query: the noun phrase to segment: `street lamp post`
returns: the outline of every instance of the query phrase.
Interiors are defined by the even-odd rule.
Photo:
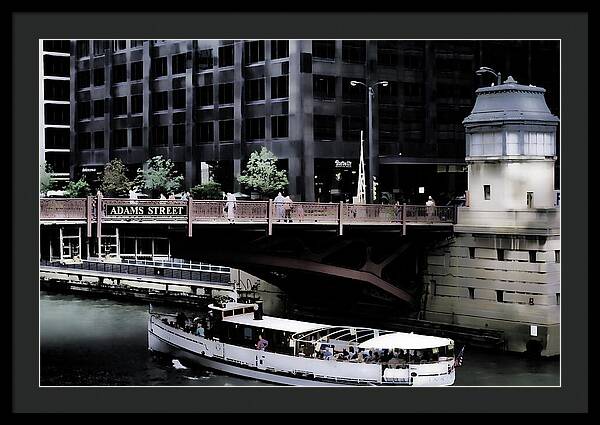
[[[374,88],[378,85],[385,87],[388,85],[388,81],[379,81],[369,86],[367,84],[354,80],[350,82],[351,86],[362,85],[366,87],[368,92],[367,94],[368,98],[368,153],[369,159],[368,163],[367,196],[367,202],[370,203],[374,202],[376,197],[375,190],[378,168],[378,149],[374,142],[373,131],[373,123],[372,102],[375,92]]]
[[[492,69],[488,67],[481,67],[476,71],[476,75],[482,75],[486,73],[489,73],[493,75],[497,78],[497,85],[501,85],[502,84],[501,79],[501,73],[499,72],[497,73]]]

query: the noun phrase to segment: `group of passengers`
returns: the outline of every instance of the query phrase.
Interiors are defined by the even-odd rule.
[[[316,353],[316,358],[327,360],[347,361],[361,363],[366,363],[381,364],[392,367],[401,366],[409,362],[409,351],[400,349],[389,349],[357,350],[354,346],[350,346],[346,349],[345,347],[341,352],[334,353],[331,347],[324,347]],[[411,360],[420,362],[421,358],[413,355]]]

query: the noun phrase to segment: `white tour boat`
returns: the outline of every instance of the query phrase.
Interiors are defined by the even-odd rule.
[[[209,305],[209,320],[189,320],[181,315],[159,313],[151,311],[148,323],[148,338],[149,350],[171,354],[181,359],[188,359],[205,367],[236,375],[280,384],[306,386],[359,385],[389,386],[394,385],[417,386],[432,386],[453,385],[455,377],[454,343],[451,339],[367,328],[344,326],[333,326],[267,316],[262,315],[262,302],[252,304],[232,302],[220,306]]]

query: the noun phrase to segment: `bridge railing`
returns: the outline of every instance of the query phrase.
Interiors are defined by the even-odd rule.
[[[455,207],[451,206],[406,206],[406,221],[409,222],[436,223],[455,223]]]
[[[338,218],[339,204],[329,203],[299,202],[285,203],[273,202],[271,208],[271,215],[273,222],[278,223],[284,222],[301,223],[311,223],[334,224],[338,223],[339,217]]]
[[[390,224],[402,222],[402,206],[369,204],[343,204],[342,209],[342,219],[344,223],[390,223]]]
[[[87,220],[90,233],[92,222],[102,223],[135,221],[187,223],[189,228],[195,223],[262,223],[266,224],[289,223],[326,224],[348,225],[365,223],[378,224],[425,224],[446,223],[451,224],[456,222],[456,209],[452,206],[433,206],[361,204],[298,202],[288,204],[269,201],[185,200],[135,200],[120,198],[103,198],[89,197],[85,199],[78,198],[68,199],[40,198],[40,219],[47,221]],[[99,217],[97,211],[99,202],[101,206]],[[232,212],[228,211],[232,205]]]

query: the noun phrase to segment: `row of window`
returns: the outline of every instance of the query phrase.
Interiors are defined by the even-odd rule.
[[[399,88],[402,87],[404,97],[409,98],[422,98],[424,94],[424,83],[401,82],[389,81],[386,87],[381,85],[377,86],[376,91],[378,104],[398,103]],[[337,81],[339,77],[315,74],[313,77],[313,95],[315,99],[322,100],[334,100],[337,95],[336,91]],[[366,102],[366,88],[363,84],[365,83],[365,79],[341,77],[342,81],[341,87],[343,100],[347,101],[362,102]],[[469,93],[459,93],[462,95],[471,96],[471,91],[469,87]],[[357,81],[362,84],[351,85],[351,81]]]
[[[261,140],[265,138],[265,117],[245,119],[244,132],[245,140]],[[92,132],[80,133],[77,137],[79,150],[104,148],[104,131],[93,132],[93,147],[92,143]],[[288,115],[271,116],[271,130],[272,138],[288,138],[288,127]],[[151,128],[150,141],[153,146],[169,146],[169,126],[156,126]],[[215,123],[211,121],[197,124],[196,143],[214,142],[214,127]],[[234,120],[218,121],[219,131],[219,141],[234,141]],[[127,136],[128,129],[118,129],[111,132],[111,148],[124,148],[128,146]],[[186,129],[185,124],[172,125],[172,145],[185,145]],[[143,137],[142,128],[131,128],[131,147],[143,146]]]
[[[337,139],[337,132],[336,115],[314,115],[313,122],[313,136],[316,141],[332,141]],[[342,139],[346,141],[359,141],[361,131],[365,132],[366,122],[365,117],[357,116],[342,116]],[[265,140],[265,117],[244,119],[243,135],[245,140]],[[400,138],[399,120],[381,122],[379,130],[379,138],[381,142],[398,142]],[[289,120],[287,114],[278,116],[271,116],[271,138],[289,138]],[[196,123],[196,140],[200,143],[213,142],[215,138],[215,122],[209,121]],[[222,120],[217,122],[219,127],[218,141],[234,141],[234,120]],[[168,145],[168,126],[158,126],[153,128],[151,135],[152,144],[157,146]],[[173,129],[173,145],[185,145],[185,124],[174,124]],[[413,134],[422,135],[422,127],[414,128],[409,126],[403,129],[409,140]],[[115,147],[126,147],[121,145],[117,143]],[[135,143],[132,146],[142,146]]]
[[[127,49],[127,40],[114,40],[110,41],[104,40],[94,40],[92,43],[92,51],[94,56],[101,56],[105,54],[106,50],[111,50],[115,52],[123,51]],[[89,40],[78,40],[76,43],[76,56],[79,58],[90,56],[90,44]],[[142,47],[144,40],[130,40],[129,42],[130,48],[135,48]]]
[[[77,72],[76,84],[78,89],[82,89],[90,87],[91,76],[93,73],[93,85],[96,87],[105,85],[105,68],[97,68],[92,71],[88,70]],[[122,64],[112,66],[112,83],[115,84],[128,81],[127,70],[127,64]],[[143,79],[143,61],[131,62],[129,81],[138,81]]]
[[[265,100],[265,82],[263,78],[255,80],[248,80],[245,86],[245,93],[246,101]],[[271,99],[288,97],[288,76],[271,77]],[[213,86],[196,87],[196,106],[206,106],[213,105]],[[219,84],[218,97],[220,104],[232,104],[234,100],[234,83]],[[168,91],[152,92],[152,110],[157,111],[163,111],[168,109]],[[186,89],[172,90],[172,109],[184,109],[186,105]],[[114,116],[127,114],[127,96],[112,98]],[[89,119],[91,115],[90,102],[81,101],[77,103],[78,119]],[[143,113],[143,95],[131,95],[131,114]],[[93,104],[94,108],[93,113],[94,117],[104,117],[104,100],[94,100]],[[66,94],[68,94],[68,81],[67,83]],[[61,87],[61,94],[66,87]]]

